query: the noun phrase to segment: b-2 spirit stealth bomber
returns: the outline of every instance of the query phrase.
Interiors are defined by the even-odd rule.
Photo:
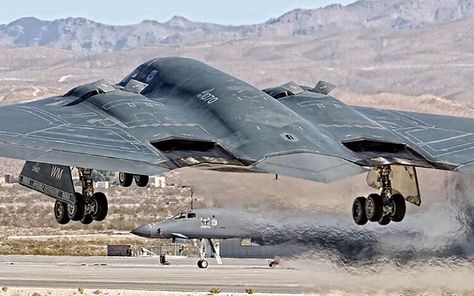
[[[134,181],[139,186],[146,186],[150,175],[161,174],[181,167],[191,167],[224,171],[259,172],[273,173],[322,182],[331,182],[368,171],[367,183],[379,192],[354,199],[352,215],[355,222],[362,225],[372,220],[385,225],[392,221],[399,222],[405,217],[406,201],[420,206],[421,201],[415,167],[422,167],[474,174],[474,119],[350,106],[329,95],[334,86],[321,81],[314,87],[302,86],[292,82],[276,87],[262,90],[196,60],[185,58],[170,57],[153,59],[141,65],[116,85],[103,80],[76,87],[63,95],[21,104],[0,107],[0,156],[27,160],[19,179],[21,184],[52,197],[56,200],[54,213],[57,221],[64,224],[72,220],[80,220],[85,224],[105,219],[108,205],[106,195],[94,191],[91,170],[103,170],[120,172],[120,184],[127,188]],[[71,175],[72,168],[77,168],[82,184],[82,192],[75,192]]]

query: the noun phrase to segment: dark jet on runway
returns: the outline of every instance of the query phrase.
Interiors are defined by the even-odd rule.
[[[321,81],[314,87],[301,86],[292,82],[273,88],[262,90],[196,60],[172,57],[151,60],[141,65],[116,85],[103,80],[77,87],[60,96],[0,108],[0,156],[27,160],[19,179],[21,184],[50,196],[56,200],[54,213],[57,221],[64,224],[72,220],[80,220],[85,224],[105,219],[107,212],[107,197],[102,193],[94,193],[91,170],[103,170],[120,172],[120,185],[127,187],[134,181],[139,186],[146,186],[150,175],[161,174],[181,167],[192,167],[225,171],[267,172],[322,182],[332,182],[368,171],[367,183],[379,192],[358,198],[353,202],[352,213],[354,221],[361,226],[369,220],[384,224],[401,221],[405,217],[406,201],[420,206],[421,201],[415,167],[430,168],[474,174],[474,119],[349,106],[328,94],[334,86]],[[82,184],[82,193],[74,192],[70,173],[73,167],[77,168]]]
[[[264,235],[264,231],[260,225],[253,224],[248,218],[252,215],[240,216],[238,211],[214,208],[204,208],[181,213],[173,217],[143,225],[131,231],[135,235],[148,238],[176,239],[191,240],[197,240],[199,250],[200,258],[197,264],[199,268],[207,268],[208,262],[206,259],[206,248],[209,247],[211,253],[216,259],[218,264],[222,264],[222,260],[220,256],[220,242],[225,239],[230,239],[239,238],[249,246],[253,241],[261,242]]]

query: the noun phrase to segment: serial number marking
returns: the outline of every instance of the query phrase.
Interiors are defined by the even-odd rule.
[[[20,175],[20,184],[43,193],[54,198],[60,199],[60,200],[68,202],[72,202],[74,201],[73,196],[72,194],[56,188],[45,184],[38,181],[25,176]]]
[[[211,104],[219,100],[220,99],[211,92],[215,90],[214,88],[210,88],[212,89],[205,90],[198,94],[197,97],[208,104]]]

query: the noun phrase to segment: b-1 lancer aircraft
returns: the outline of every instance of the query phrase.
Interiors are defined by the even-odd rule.
[[[0,156],[27,160],[19,179],[22,184],[56,199],[54,214],[59,224],[78,219],[85,223],[104,219],[107,214],[107,199],[103,193],[94,193],[91,170],[104,170],[120,172],[120,184],[126,187],[134,180],[138,186],[146,186],[149,175],[161,174],[182,167],[192,167],[226,171],[266,172],[323,182],[331,182],[368,171],[368,184],[379,192],[356,198],[351,213],[355,222],[362,225],[369,220],[385,224],[402,221],[405,215],[405,200],[419,206],[421,201],[415,167],[430,168],[474,174],[474,119],[349,106],[329,95],[333,85],[321,82],[314,87],[301,86],[292,82],[276,87],[262,90],[198,61],[185,58],[168,57],[151,60],[141,65],[117,84],[111,84],[103,80],[76,87],[63,95],[27,103],[0,107]],[[71,168],[77,168],[82,182],[82,193],[75,193],[71,178]]]
[[[209,263],[206,259],[206,247],[209,247],[212,255],[216,258],[218,264],[223,264],[220,254],[220,242],[225,239],[230,239],[237,238],[247,240],[250,245],[253,240],[261,240],[263,235],[261,229],[247,221],[243,217],[239,217],[236,211],[214,208],[204,208],[181,213],[173,217],[143,225],[131,231],[135,235],[148,238],[177,239],[193,240],[195,239],[199,241],[199,250],[200,258],[197,263],[199,268],[207,268]]]

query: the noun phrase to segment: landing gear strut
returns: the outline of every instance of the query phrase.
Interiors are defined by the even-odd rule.
[[[82,194],[77,192],[75,194],[76,203],[68,204],[60,200],[56,200],[54,210],[56,221],[61,224],[66,224],[71,221],[81,221],[82,224],[89,224],[94,221],[102,221],[106,218],[108,211],[108,202],[105,194],[101,192],[94,192],[94,189],[92,177],[92,170],[90,169],[78,168],[79,175],[82,186]]]
[[[388,225],[391,221],[396,222],[401,222],[405,216],[406,208],[405,198],[401,194],[393,192],[390,177],[391,171],[391,167],[387,165],[377,168],[378,180],[380,184],[381,194],[370,194],[367,198],[359,197],[354,200],[352,210],[352,217],[356,224],[363,225],[368,222],[366,221],[377,222],[381,225]]]

